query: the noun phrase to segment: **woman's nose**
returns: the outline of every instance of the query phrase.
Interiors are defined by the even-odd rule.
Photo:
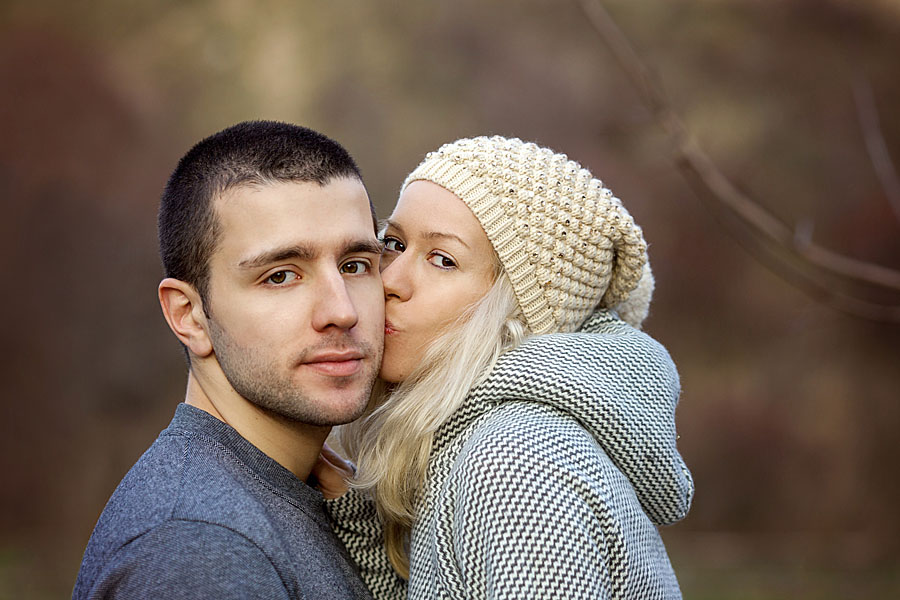
[[[397,255],[384,267],[381,273],[385,296],[385,300],[393,298],[402,301],[408,300],[412,291],[409,270],[410,266],[407,253]]]

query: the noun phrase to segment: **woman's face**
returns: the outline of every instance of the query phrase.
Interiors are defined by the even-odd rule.
[[[386,301],[385,346],[381,374],[382,379],[395,383],[405,380],[421,358],[429,343],[440,334],[443,327],[458,318],[465,309],[483,297],[492,285],[494,272],[492,247],[482,227],[468,207],[457,196],[432,182],[416,181],[407,186],[401,195],[384,232],[385,250],[382,259],[382,275]]]

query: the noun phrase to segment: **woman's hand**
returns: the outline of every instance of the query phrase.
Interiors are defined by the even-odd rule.
[[[325,443],[316,462],[313,466],[311,474],[315,478],[318,488],[326,499],[338,498],[348,491],[349,487],[347,481],[354,476],[355,472],[353,465],[338,454]]]

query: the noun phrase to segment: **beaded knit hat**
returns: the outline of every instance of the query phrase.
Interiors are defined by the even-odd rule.
[[[577,163],[561,154],[518,139],[494,136],[458,140],[428,154],[421,164],[407,177],[400,192],[413,181],[426,180],[442,186],[464,201],[480,222],[511,282],[528,327],[534,334],[576,331],[597,306],[616,310],[621,318],[638,328],[648,313],[653,283],[641,229],[610,190]]]

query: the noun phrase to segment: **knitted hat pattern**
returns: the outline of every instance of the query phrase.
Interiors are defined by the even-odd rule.
[[[642,232],[617,197],[586,169],[565,155],[518,139],[496,136],[460,139],[427,154],[422,163],[406,178],[401,191],[414,181],[425,180],[442,186],[464,201],[481,224],[511,282],[528,328],[535,334],[576,331],[596,306],[615,309],[622,318],[637,328],[647,315],[653,284]]]

